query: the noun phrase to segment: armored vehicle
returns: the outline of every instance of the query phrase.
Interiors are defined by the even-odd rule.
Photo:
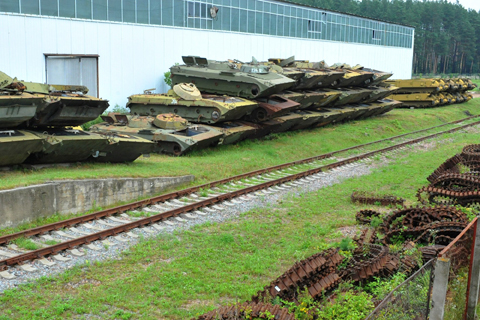
[[[364,103],[368,103],[383,99],[391,95],[397,91],[398,87],[393,86],[390,86],[386,87],[368,87],[367,89],[373,90],[372,91],[369,96],[362,101]]]
[[[397,100],[402,102],[402,107],[432,107],[440,105],[441,103],[438,96],[427,93],[416,93],[404,94],[397,93],[388,97],[391,99]]]
[[[290,128],[290,130],[300,130],[313,126],[314,124],[322,122],[324,118],[324,113],[319,112],[315,111],[305,110],[301,110],[294,112],[297,114],[301,116],[302,116],[302,121]]]
[[[333,106],[337,107],[348,104],[352,104],[359,103],[366,99],[372,94],[373,90],[365,88],[339,88],[335,89],[324,89],[325,91],[336,92],[341,92],[341,95],[329,106]]]
[[[6,121],[13,123],[21,124],[25,127],[38,126],[38,127],[55,126],[76,126],[95,119],[108,108],[108,101],[86,95],[88,88],[81,86],[57,85],[51,85],[33,82],[29,82],[19,81],[10,77],[3,73],[0,73],[0,110],[0,115],[4,113],[11,119],[18,119],[14,121]],[[13,107],[9,103],[13,103]]]
[[[300,104],[294,101],[285,98],[280,95],[272,95],[266,98],[260,98],[255,101],[258,103],[258,107],[253,111],[250,116],[245,118],[249,120],[255,122],[263,122],[269,119],[281,116],[296,110],[300,108]]]
[[[32,153],[40,152],[43,147],[43,139],[40,137],[28,131],[10,129],[12,130],[0,130],[0,166],[9,166],[22,164],[30,155]]]
[[[27,93],[19,93],[0,90],[0,128],[12,128],[17,127],[25,123],[34,117],[39,106],[43,105],[44,100],[42,96],[34,95]]]
[[[303,72],[306,75],[298,81],[296,86],[291,88],[293,90],[309,89],[322,88],[335,87],[339,81],[345,74],[345,72],[341,70],[334,70],[327,68],[324,62],[320,62],[298,61],[293,56],[285,59],[272,58],[268,60],[270,63],[274,63],[282,67],[284,71],[289,72],[295,70]]]
[[[173,86],[173,90],[169,90],[167,94],[152,94],[147,91],[145,94],[133,95],[128,98],[127,106],[133,115],[152,116],[167,113],[174,113],[187,120],[193,122],[211,124],[220,122],[236,120],[252,113],[258,106],[257,102],[236,97],[201,94],[194,84],[181,83]]]
[[[401,94],[402,93],[430,93],[439,92],[443,90],[444,86],[440,83],[439,79],[409,79],[407,80],[388,80],[384,83],[391,85],[398,87],[397,93]]]
[[[334,64],[331,68],[338,71],[344,71],[345,73],[342,78],[338,79],[338,84],[335,86],[342,87],[358,86],[361,87],[370,86],[374,80],[374,74],[375,73],[361,70],[356,70],[352,69],[350,65],[346,64]]]
[[[300,91],[302,92],[287,91],[283,92],[279,95],[283,97],[294,101],[300,103],[300,109],[305,109],[313,107],[319,107],[326,106],[332,103],[341,96],[342,92],[333,90],[327,91],[318,90],[316,91]]]
[[[18,126],[34,117],[38,108],[43,104],[43,97],[36,96],[31,94],[20,91],[26,87],[23,84],[17,81],[0,71],[0,128],[10,128]]]
[[[240,121],[234,121],[230,122],[226,122],[215,124],[214,129],[215,129],[223,133],[223,137],[221,139],[219,144],[227,145],[236,143],[241,141],[255,136],[255,132],[257,129],[257,125],[251,123]]]
[[[170,67],[172,81],[172,85],[183,83],[194,83],[201,92],[215,94],[235,96],[250,99],[269,96],[287,89],[295,85],[296,81],[278,73],[269,71],[269,67],[261,64],[250,64],[213,61],[198,57],[190,56],[183,56],[184,65]]]
[[[355,65],[352,69],[360,73],[373,73],[372,81],[371,81],[369,85],[373,86],[379,84],[384,81],[390,78],[393,74],[391,73],[386,72],[368,68],[366,68],[360,65]]]
[[[92,155],[99,155],[100,151],[107,141],[99,135],[79,130],[69,129],[53,129],[49,128],[42,131],[28,131],[32,134],[35,135],[43,140],[43,146],[41,151],[32,153],[25,161],[25,163],[32,164],[42,164],[63,163],[83,161],[87,160]]]
[[[223,133],[210,126],[197,124],[192,126],[185,119],[173,114],[160,114],[155,117],[147,116],[115,115],[115,119],[109,119],[105,116],[104,119],[109,121],[92,126],[90,130],[97,133],[115,132],[121,134],[128,134],[150,140],[156,143],[156,152],[161,153],[173,154],[178,156],[194,149],[201,149],[218,144],[223,137]]]

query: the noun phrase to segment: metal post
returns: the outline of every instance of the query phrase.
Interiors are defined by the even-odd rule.
[[[441,257],[436,260],[435,269],[432,298],[432,307],[429,318],[431,320],[443,320],[444,314],[444,310],[446,298],[448,282],[449,273],[450,269],[450,258]]]
[[[466,319],[471,320],[476,319],[476,307],[477,307],[480,283],[480,228],[477,228],[478,220],[476,221],[473,232],[474,237],[472,245],[472,254],[470,263],[469,276],[467,291],[466,318]]]

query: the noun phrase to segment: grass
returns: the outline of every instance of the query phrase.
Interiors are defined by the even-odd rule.
[[[55,277],[43,278],[34,283],[23,285],[19,288],[5,291],[0,297],[1,319],[84,319],[92,317],[108,319],[186,319],[228,303],[246,300],[292,265],[296,261],[342,241],[343,237],[338,228],[355,225],[355,212],[369,207],[351,203],[348,198],[354,190],[396,195],[407,199],[408,204],[416,204],[415,194],[417,189],[427,183],[426,176],[445,160],[461,150],[464,145],[477,142],[480,135],[475,129],[466,132],[443,135],[441,142],[429,141],[426,145],[412,147],[392,157],[390,165],[374,168],[372,174],[349,179],[340,184],[324,188],[315,192],[285,197],[278,203],[244,213],[239,219],[221,223],[212,223],[196,226],[190,230],[163,235],[143,241],[122,254],[122,259],[77,266]],[[341,126],[324,129],[338,130]]]

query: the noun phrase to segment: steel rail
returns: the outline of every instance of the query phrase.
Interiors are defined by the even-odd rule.
[[[476,125],[480,124],[480,120],[466,125],[411,140],[342,160],[326,165],[255,185],[238,190],[226,193],[201,201],[155,215],[141,219],[95,233],[70,240],[61,243],[22,254],[9,258],[0,261],[0,270],[5,270],[9,266],[20,264],[23,262],[53,254],[85,244],[124,232],[139,227],[146,226],[150,224],[194,210],[242,195],[250,193],[276,185],[303,178],[307,176],[321,172],[368,158],[374,155],[383,153],[397,149],[407,145],[414,144],[446,133],[450,133]],[[161,196],[106,210],[92,214],[101,217],[105,216],[105,212],[111,212],[116,213],[157,203],[161,201]],[[184,195],[186,190],[172,193]],[[237,176],[233,178],[223,179],[229,181],[234,180]],[[41,229],[41,227],[35,229]]]
[[[177,191],[143,200],[112,208],[99,211],[79,217],[77,217],[18,232],[0,237],[0,245],[21,237],[28,237],[45,233],[67,227],[72,226],[110,216],[165,201],[188,195],[203,189],[213,187],[233,181],[251,177],[261,174],[278,170],[297,165],[311,162],[317,160],[321,160],[333,157],[335,155],[344,152],[362,148],[371,145],[400,138],[405,136],[423,132],[445,126],[459,123],[476,118],[480,117],[480,115],[476,115],[465,118],[440,125],[395,136],[363,144],[350,147],[308,158],[253,171],[227,178]],[[446,131],[440,133],[446,133]]]

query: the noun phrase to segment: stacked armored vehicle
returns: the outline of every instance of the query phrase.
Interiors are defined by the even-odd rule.
[[[87,95],[88,89],[82,86],[51,85],[39,83],[19,81],[0,71],[0,166],[10,166],[22,164],[43,164],[86,161],[103,161],[114,162],[133,161],[141,155],[152,152],[155,146],[153,142],[133,136],[112,133],[108,136],[101,135],[71,128],[95,119],[108,108],[108,101]]]
[[[391,80],[384,82],[399,87],[396,93],[388,97],[402,102],[402,107],[412,107],[423,108],[454,104],[465,102],[471,100],[473,96],[466,91],[472,90],[477,86],[470,79],[464,78],[453,78],[449,79],[422,79],[400,80]]]
[[[184,65],[171,66],[172,89],[164,94],[155,94],[149,91],[129,97],[127,106],[130,110],[130,115],[112,115],[90,129],[94,132],[103,133],[113,132],[134,135],[154,141],[157,145],[157,151],[177,155],[182,154],[190,150],[218,144],[231,144],[245,139],[258,138],[273,133],[323,126],[329,124],[365,118],[385,113],[393,109],[399,102],[387,99],[397,88],[383,83],[391,74],[358,66],[352,67],[345,64],[340,64],[329,67],[323,62],[296,61],[293,57],[286,59],[271,59],[260,63],[253,58],[249,64],[236,60],[214,61],[194,56],[183,56]]]

